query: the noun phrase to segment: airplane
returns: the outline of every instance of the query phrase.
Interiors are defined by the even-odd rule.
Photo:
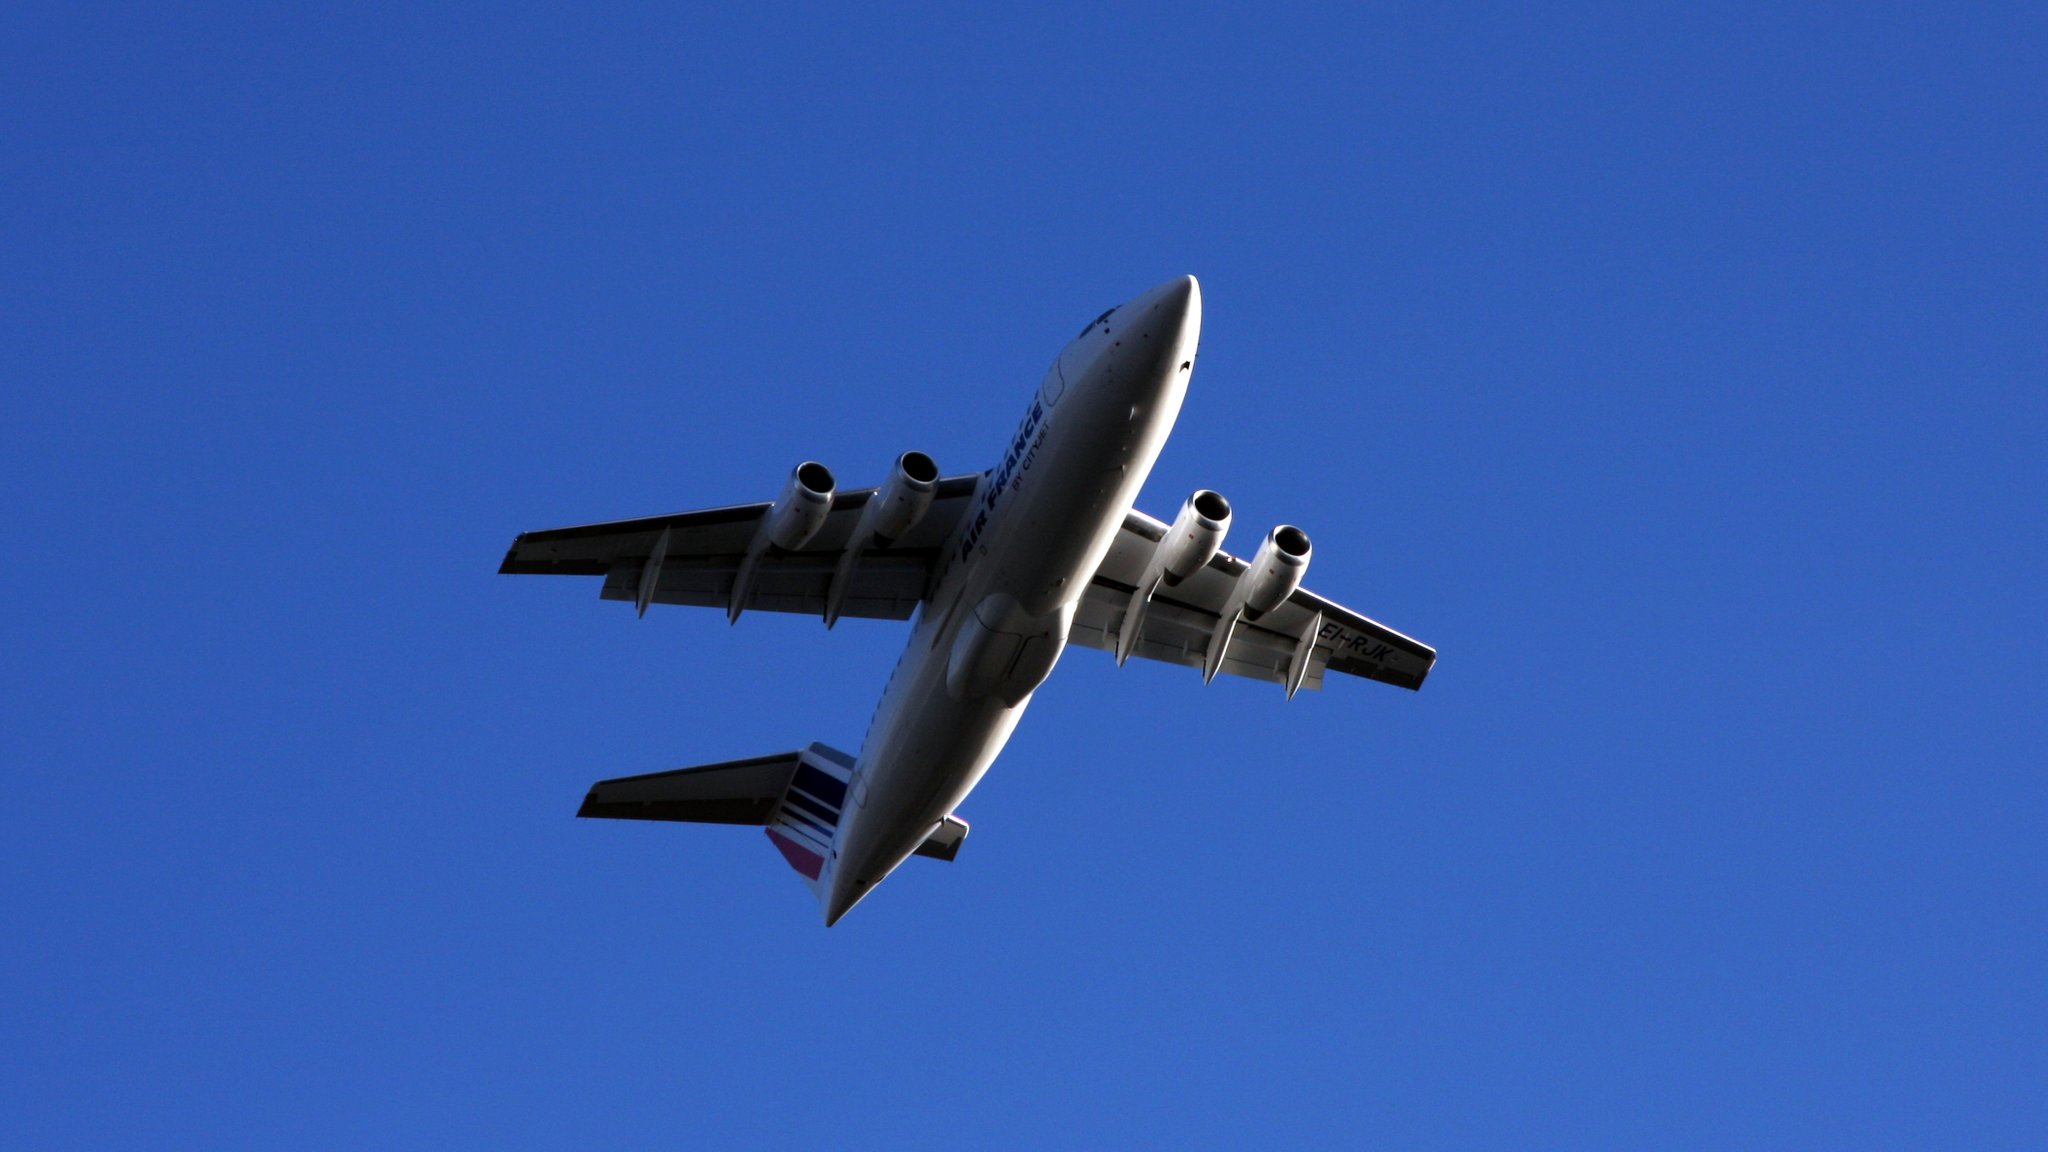
[[[723,609],[733,623],[747,610],[815,614],[829,627],[843,617],[916,620],[857,756],[815,742],[798,751],[596,782],[578,816],[758,825],[813,890],[829,928],[912,855],[953,861],[970,829],[956,811],[990,767],[1069,644],[1197,668],[1206,683],[1222,672],[1281,684],[1289,698],[1336,672],[1418,690],[1437,658],[1432,648],[1300,587],[1313,550],[1307,533],[1288,524],[1270,530],[1248,562],[1221,550],[1232,508],[1216,491],[1194,491],[1170,525],[1133,508],[1182,406],[1196,357],[1202,313],[1198,281],[1184,275],[1100,314],[1062,349],[1038,386],[998,465],[983,473],[942,477],[930,455],[904,452],[880,487],[841,492],[826,465],[800,462],[775,501],[526,533],[515,538],[500,573],[602,576],[601,597],[635,605],[678,604]]]

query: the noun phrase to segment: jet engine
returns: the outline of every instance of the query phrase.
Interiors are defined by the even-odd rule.
[[[1269,532],[1241,578],[1238,593],[1246,620],[1254,620],[1285,602],[1300,586],[1311,557],[1312,547],[1310,539],[1304,531],[1291,525],[1279,525]]]
[[[755,535],[734,574],[727,606],[729,621],[736,622],[751,595],[759,560],[765,551],[786,552],[798,550],[818,533],[831,513],[836,480],[828,467],[813,460],[800,463],[792,472],[784,490],[758,524]],[[648,595],[643,587],[642,600]]]
[[[761,538],[771,547],[785,551],[793,551],[802,547],[822,528],[831,510],[836,480],[828,467],[813,461],[806,461],[794,469],[784,490],[761,522]]]
[[[829,628],[837,622],[849,590],[854,570],[867,549],[890,547],[916,526],[928,512],[936,496],[938,468],[930,456],[914,451],[899,455],[883,485],[869,499],[857,524],[847,538],[828,588],[823,618]]]
[[[886,481],[872,499],[862,517],[875,545],[887,548],[918,524],[931,507],[936,492],[938,469],[932,458],[921,452],[911,451],[903,454],[896,461]]]
[[[1185,501],[1173,524],[1159,545],[1157,554],[1161,577],[1166,585],[1171,587],[1204,568],[1219,550],[1230,525],[1232,507],[1224,497],[1214,491],[1198,490]]]
[[[1139,637],[1152,599],[1160,585],[1173,586],[1205,568],[1217,553],[1229,527],[1232,512],[1228,501],[1215,491],[1197,490],[1186,500],[1166,534],[1154,550],[1141,579],[1134,588],[1118,632],[1116,654],[1119,666],[1127,659]]]

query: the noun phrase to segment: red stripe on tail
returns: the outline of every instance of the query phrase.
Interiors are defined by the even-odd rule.
[[[771,827],[765,830],[767,835],[792,867],[807,878],[814,881],[820,877],[824,862],[821,856],[784,835],[777,828]]]

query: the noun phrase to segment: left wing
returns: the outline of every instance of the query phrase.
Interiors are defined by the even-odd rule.
[[[1277,607],[1254,620],[1240,620],[1230,635],[1218,671],[1298,687],[1320,689],[1327,670],[1418,690],[1436,660],[1432,648],[1303,588]],[[1145,612],[1131,655],[1201,668],[1237,580],[1248,565],[1230,554],[1218,552],[1206,566],[1175,586],[1158,588]],[[1073,643],[1115,651],[1130,599],[1168,525],[1133,509],[1083,596],[1069,639]]]
[[[603,576],[602,599],[637,602],[644,571],[660,547],[661,558],[650,602],[726,608],[743,559],[770,502],[524,533],[514,540],[499,573]],[[907,620],[924,595],[941,548],[954,533],[982,476],[968,475],[940,479],[930,509],[900,540],[864,552],[850,571],[841,616]],[[823,615],[832,578],[866,505],[878,489],[837,492],[823,527],[796,552],[769,551],[760,557],[743,609]]]

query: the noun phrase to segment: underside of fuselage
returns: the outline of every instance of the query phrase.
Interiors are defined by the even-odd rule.
[[[1076,604],[1127,516],[1179,413],[1195,359],[1201,320],[1200,289],[1192,276],[1175,279],[1101,315],[1063,349],[1040,385],[1001,462],[984,475],[920,613],[916,627],[863,745],[820,888],[826,923],[833,924],[922,845],[989,769],[1065,646]]]

